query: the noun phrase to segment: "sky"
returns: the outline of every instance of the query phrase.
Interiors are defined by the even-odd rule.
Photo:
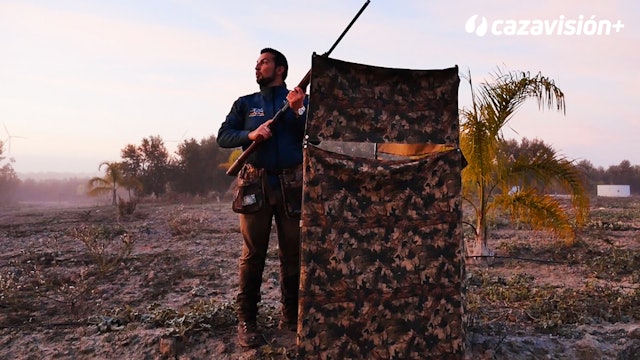
[[[260,49],[271,46],[286,54],[290,67],[287,85],[296,86],[310,68],[312,53],[326,53],[365,2],[361,0],[276,0],[270,1],[152,0],[0,0],[0,140],[5,141],[3,154],[21,177],[38,172],[97,174],[100,162],[121,160],[119,151],[129,144],[139,145],[144,137],[160,136],[172,154],[179,143],[192,138],[199,140],[216,134],[236,98],[257,91],[254,68]],[[529,2],[499,0],[485,1],[371,0],[367,8],[331,54],[332,58],[376,66],[416,69],[440,69],[458,65],[460,73],[459,107],[470,107],[469,73],[474,84],[490,79],[497,71],[526,71],[551,77],[565,94],[566,114],[539,109],[533,99],[524,105],[505,129],[505,138],[539,139],[552,146],[559,154],[574,161],[589,160],[594,166],[607,168],[628,159],[632,165],[640,165],[640,112],[636,102],[640,99],[640,2],[633,0],[593,1],[541,0]]]

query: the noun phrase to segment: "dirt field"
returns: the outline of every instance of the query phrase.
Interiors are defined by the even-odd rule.
[[[245,351],[236,344],[234,301],[237,283],[237,264],[241,243],[236,214],[231,213],[229,203],[193,202],[188,204],[142,203],[131,216],[118,217],[113,208],[106,206],[75,206],[67,204],[23,205],[0,209],[0,359],[296,359],[295,334],[277,329],[279,305],[278,262],[273,240],[265,270],[259,326],[264,330],[265,346]],[[467,263],[468,298],[467,353],[469,359],[635,359],[640,357],[640,199],[594,200],[591,225],[581,233],[579,242],[572,248],[563,247],[546,233],[535,232],[506,221],[498,221],[489,243],[498,257]]]

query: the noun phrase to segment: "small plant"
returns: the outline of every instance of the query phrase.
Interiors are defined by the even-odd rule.
[[[71,229],[70,236],[82,242],[86,247],[91,257],[95,262],[98,267],[98,271],[103,274],[108,272],[129,256],[138,237],[133,234],[128,233],[125,229],[118,227],[114,228],[110,228],[106,226],[91,226],[83,225]]]
[[[0,307],[8,307],[12,308],[17,306],[19,302],[19,298],[17,294],[19,290],[19,285],[16,278],[15,274],[11,272],[4,272],[0,274]]]
[[[33,312],[39,308],[39,297],[33,295],[38,293],[40,282],[38,278],[39,273],[36,271],[27,271],[26,268],[32,264],[24,264],[22,268],[15,268],[0,272],[0,311],[4,316],[0,317],[5,324],[22,324],[28,321],[32,321]]]
[[[634,229],[630,224],[620,221],[616,221],[596,220],[594,221],[590,221],[586,226],[590,229],[606,230],[615,231],[626,231]]]
[[[169,215],[168,224],[173,236],[194,236],[206,229],[208,224],[208,214],[204,212],[196,213],[189,213],[184,211],[184,207],[181,206]]]
[[[632,250],[612,247],[612,248],[604,250],[594,257],[589,260],[588,264],[590,269],[595,272],[596,277],[603,279],[610,279],[619,280],[625,276],[631,276],[631,280],[637,283],[640,279],[640,269],[637,267],[640,262],[640,252]]]
[[[168,335],[181,337],[183,338],[187,335],[193,332],[208,330],[215,330],[232,326],[237,323],[236,316],[236,305],[232,302],[221,302],[212,298],[208,300],[201,300],[192,305],[186,310],[179,311],[171,308],[162,307],[157,303],[151,304],[147,309],[148,313],[141,314],[131,309],[118,309],[116,315],[119,321],[124,324],[130,321],[139,320],[160,327],[164,327],[168,328]]]
[[[236,315],[237,307],[236,303],[232,301],[220,301],[214,298],[210,298],[206,300],[200,300],[190,305],[187,309],[181,310],[165,307],[158,303],[150,304],[145,310],[139,311],[131,307],[115,308],[99,316],[89,316],[89,323],[98,326],[99,331],[107,331],[118,330],[132,322],[139,322],[155,327],[168,329],[165,335],[184,339],[195,332],[206,331],[214,331],[231,327],[237,325],[237,319]],[[264,305],[257,320],[261,327],[270,328],[275,327],[279,318],[279,311],[277,306]]]
[[[88,304],[86,300],[92,295],[95,288],[95,278],[88,275],[87,268],[82,268],[75,272],[66,271],[60,266],[47,267],[27,260],[27,263],[23,264],[9,272],[0,273],[0,308],[7,308],[14,320],[21,321],[33,317],[32,311],[38,311],[46,301],[53,301],[56,305],[49,310],[55,312],[72,309],[69,316],[80,316],[87,308]]]
[[[136,208],[137,204],[137,200],[133,199],[127,200],[129,201],[123,200],[120,196],[118,199],[118,211],[120,216],[124,216],[131,215],[133,214]]]
[[[77,316],[81,316],[87,309],[88,305],[87,301],[92,295],[96,285],[95,278],[90,276],[86,268],[80,268],[77,272],[71,273],[55,267],[48,269],[43,269],[36,272],[37,280],[39,284],[36,292],[40,297],[54,301],[73,310],[71,314]]]

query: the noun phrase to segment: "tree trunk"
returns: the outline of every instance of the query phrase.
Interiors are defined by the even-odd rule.
[[[487,244],[483,236],[476,235],[475,243],[472,247],[467,250],[467,255],[470,257],[491,257],[495,255],[494,250],[490,249]]]
[[[482,211],[477,214],[476,235],[474,244],[471,248],[467,250],[467,255],[470,257],[478,257],[479,260],[481,256],[482,257],[491,257],[495,255],[494,251],[488,247],[487,240],[487,222],[485,216],[485,211]]]

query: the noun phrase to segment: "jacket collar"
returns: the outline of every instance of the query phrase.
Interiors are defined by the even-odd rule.
[[[272,86],[260,86],[260,92],[263,96],[267,97],[271,97],[278,94],[282,92],[286,92],[286,85],[284,82],[282,85]]]

